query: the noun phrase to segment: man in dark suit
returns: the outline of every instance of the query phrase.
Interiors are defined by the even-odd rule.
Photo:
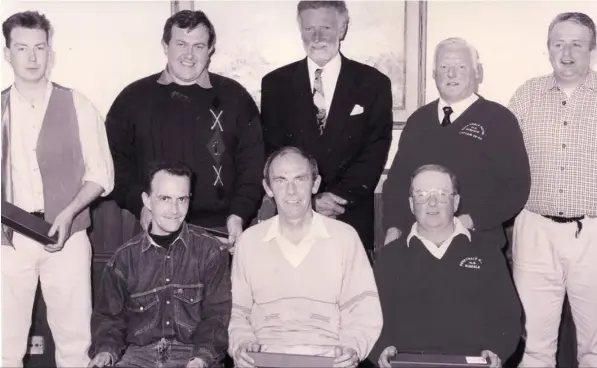
[[[392,135],[392,100],[390,79],[373,68],[346,58],[339,51],[341,42],[346,35],[349,17],[345,1],[299,1],[297,8],[298,21],[304,48],[307,54],[306,58],[280,68],[266,75],[262,81],[261,117],[266,148],[268,154],[281,147],[288,145],[299,146],[315,157],[320,168],[322,183],[314,201],[315,210],[322,214],[346,222],[357,230],[365,247],[371,255],[374,245],[374,193],[388,156]]]

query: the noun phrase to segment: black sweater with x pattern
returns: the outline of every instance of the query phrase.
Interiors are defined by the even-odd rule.
[[[231,214],[240,215],[246,225],[257,212],[263,195],[261,184],[264,159],[264,148],[258,109],[246,89],[234,80],[212,73],[208,74],[213,88],[206,89],[197,85],[183,86],[172,83],[166,85],[158,83],[159,73],[132,83],[119,94],[108,113],[106,124],[108,139],[115,166],[115,186],[112,196],[121,207],[129,210],[138,217],[142,208],[141,195],[149,163],[156,161],[183,161],[193,170],[194,178],[189,216],[189,223],[211,227],[225,226],[227,217]]]

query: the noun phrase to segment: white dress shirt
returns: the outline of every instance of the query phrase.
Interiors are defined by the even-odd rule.
[[[44,210],[43,185],[36,154],[37,143],[53,87],[52,83],[48,82],[43,99],[32,102],[25,98],[13,84],[10,90],[11,129],[10,134],[11,165],[13,185],[13,204],[25,210],[31,212]],[[104,190],[101,196],[106,196],[112,191],[114,184],[114,172],[113,163],[109,149],[103,117],[86,97],[73,89],[73,99],[79,127],[79,135],[85,168],[83,182],[90,181],[100,185]]]
[[[473,93],[473,94],[461,101],[457,102],[453,104],[449,104],[440,97],[438,105],[438,116],[440,125],[445,115],[443,109],[444,107],[449,106],[452,108],[453,112],[450,116],[450,121],[453,122],[469,108],[472,104],[478,100],[479,96]]]
[[[318,68],[323,70],[321,76],[325,101],[326,107],[326,114],[329,115],[331,105],[335,90],[341,67],[341,57],[339,52],[335,57],[330,60],[327,64],[321,67],[308,57],[307,60],[311,91],[314,89],[313,85],[315,77],[315,72]]]
[[[406,241],[408,246],[410,246],[409,241],[415,236],[422,242],[425,247],[435,258],[440,259],[443,257],[450,245],[453,240],[457,235],[464,234],[471,241],[471,235],[469,231],[460,221],[457,217],[454,217],[454,226],[455,224],[454,232],[443,242],[439,246],[419,234],[418,229],[417,222],[414,223],[408,236]]]

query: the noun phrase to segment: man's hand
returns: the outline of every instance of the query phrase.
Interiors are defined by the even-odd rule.
[[[148,227],[152,220],[152,216],[151,212],[148,207],[143,206],[140,216],[140,223],[142,227],[143,230],[147,231]]]
[[[59,251],[63,248],[65,243],[68,239],[70,235],[71,228],[75,213],[67,207],[59,213],[54,222],[48,233],[48,236],[54,236],[58,231],[58,240],[56,244],[49,244],[44,246],[45,250],[51,253]]]
[[[379,367],[384,368],[389,368],[391,367],[390,362],[390,358],[391,358],[397,355],[397,351],[396,347],[392,346],[388,346],[390,347],[386,347],[380,355],[378,362]]]
[[[345,212],[344,206],[347,204],[347,200],[340,197],[329,192],[325,192],[319,194],[315,196],[315,210],[319,213],[323,215],[328,217],[335,218]]]
[[[88,365],[88,368],[92,368],[95,367],[100,368],[108,366],[110,366],[113,364],[111,355],[107,352],[100,352],[92,359]]]
[[[261,351],[262,347],[260,344],[249,342],[241,344],[235,354],[234,359],[235,367],[244,368],[255,368],[255,363],[254,359],[249,356],[248,352],[257,352]]]
[[[468,214],[463,214],[459,216],[458,217],[458,218],[465,228],[469,229],[470,230],[474,230],[474,223],[470,215]]]
[[[358,366],[359,360],[357,353],[353,348],[347,347],[335,347],[335,357],[333,367],[336,368],[354,368]]]
[[[502,367],[502,363],[499,357],[494,353],[488,350],[484,350],[481,354],[482,357],[488,359],[490,362],[490,367],[493,368],[500,368]]]
[[[243,227],[242,229],[243,222],[242,218],[233,214],[228,217],[227,222],[227,228],[229,236],[228,241],[229,250],[234,247],[235,243],[243,232]]]
[[[207,368],[207,364],[201,359],[197,357],[196,357],[192,359],[187,363],[186,368]]]
[[[395,240],[399,238],[401,238],[400,237],[402,233],[398,228],[394,227],[391,227],[387,230],[384,242],[384,245],[386,245]]]

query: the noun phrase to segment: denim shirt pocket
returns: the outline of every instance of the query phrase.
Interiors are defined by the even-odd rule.
[[[173,297],[176,301],[174,307],[174,317],[176,324],[190,331],[194,330],[201,320],[201,303],[203,295],[203,287],[202,283],[197,285],[179,287],[173,291]]]
[[[157,326],[159,313],[159,298],[157,293],[150,293],[146,294],[136,295],[132,294],[126,306],[129,318],[129,327],[135,336],[144,333]]]

